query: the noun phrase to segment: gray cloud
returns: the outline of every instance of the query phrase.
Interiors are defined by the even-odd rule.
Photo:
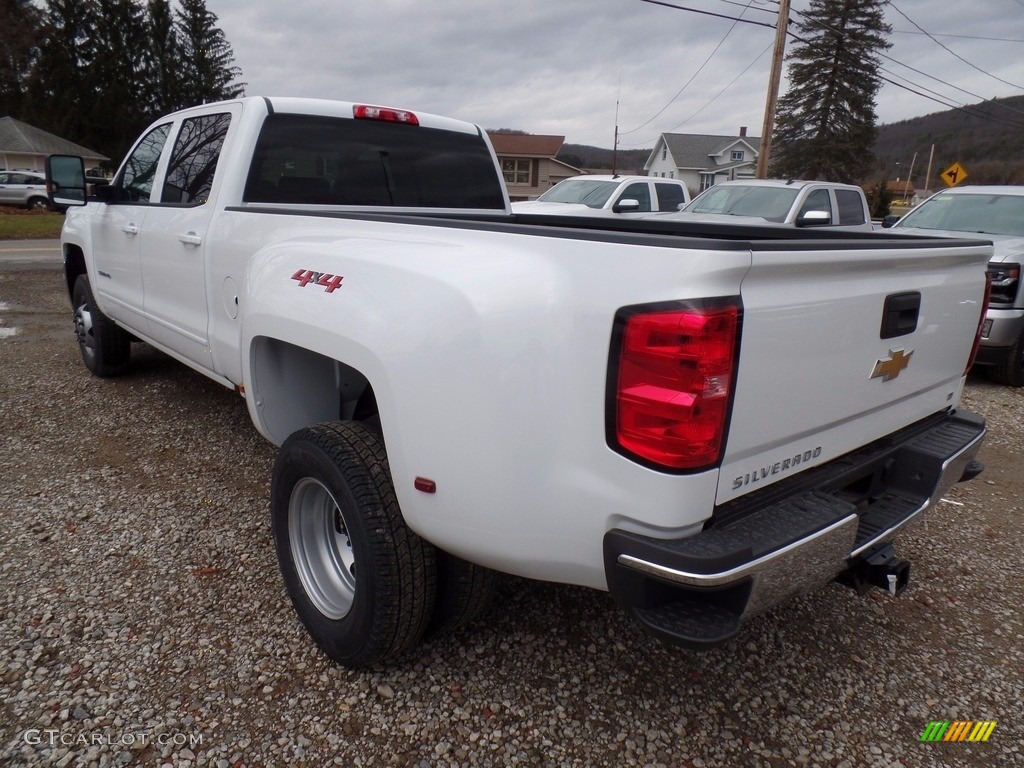
[[[280,4],[245,0],[207,0],[232,46],[250,95],[298,95],[377,103],[438,113],[485,125],[565,135],[570,142],[612,146],[617,98],[622,147],[650,146],[661,131],[733,134],[743,124],[756,136],[761,130],[770,55],[758,55],[772,43],[774,30],[740,23],[726,38],[731,22],[632,0],[521,0],[503,3],[490,0],[292,0]],[[929,32],[1024,40],[1024,4],[1019,0],[978,0],[972,3],[938,3],[933,0],[898,0],[897,6]],[[923,35],[894,33],[889,56],[986,98],[1024,93],[970,68]],[[941,37],[942,42],[976,65],[1013,83],[1024,85],[1024,43]],[[878,113],[883,123],[942,110],[946,107],[887,84],[878,96]],[[964,104],[976,99],[887,61],[885,67]],[[676,0],[677,4],[735,16],[743,9],[721,0]],[[719,50],[683,94],[647,125],[630,133],[664,107],[724,38]],[[773,23],[773,15],[755,9],[774,6],[767,0],[755,0],[743,17]],[[914,29],[890,7],[886,17],[896,30]],[[708,106],[709,102],[755,60],[750,70]],[[794,0],[794,11],[806,9],[808,0]]]

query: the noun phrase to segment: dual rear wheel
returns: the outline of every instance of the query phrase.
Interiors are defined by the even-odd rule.
[[[484,607],[493,582],[493,572],[440,551],[411,531],[405,524],[394,490],[383,442],[376,432],[358,422],[331,422],[301,429],[284,441],[275,464],[271,493],[272,529],[285,586],[300,619],[318,646],[334,661],[355,668],[396,659],[413,650],[425,636],[449,630],[468,622]]]

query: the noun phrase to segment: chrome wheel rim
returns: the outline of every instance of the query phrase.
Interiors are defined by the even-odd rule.
[[[356,590],[355,559],[352,543],[341,508],[330,491],[318,480],[306,477],[299,481],[293,489],[289,501],[288,524],[293,559],[299,579],[306,594],[316,609],[327,618],[335,620],[343,618],[351,609]]]
[[[93,331],[93,324],[91,314],[87,305],[83,303],[75,309],[73,316],[74,327],[77,340],[84,354],[91,358],[95,355],[95,339]]]

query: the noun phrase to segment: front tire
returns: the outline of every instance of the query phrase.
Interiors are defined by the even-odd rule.
[[[332,659],[352,669],[393,660],[410,651],[422,638],[433,614],[436,586],[435,548],[406,527],[393,488],[385,449],[381,438],[357,422],[332,422],[304,428],[290,436],[282,446],[274,468],[271,493],[271,518],[278,558],[285,585],[298,616],[317,645]]]
[[[52,211],[52,206],[47,198],[35,197],[28,200],[26,207],[28,210],[41,211]]]
[[[1018,387],[1024,386],[1024,333],[1022,333],[1011,347],[1005,360],[996,365],[990,366],[989,371],[991,378],[996,382],[1007,386]]]
[[[73,317],[75,331],[83,361],[90,372],[99,377],[116,376],[124,371],[129,363],[131,351],[129,335],[101,312],[95,301],[87,274],[77,276],[72,293]]]

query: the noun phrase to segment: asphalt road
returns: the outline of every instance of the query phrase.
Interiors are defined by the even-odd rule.
[[[41,240],[0,240],[0,270],[37,269],[51,267],[55,268],[61,265],[60,241],[56,239],[43,239]]]

